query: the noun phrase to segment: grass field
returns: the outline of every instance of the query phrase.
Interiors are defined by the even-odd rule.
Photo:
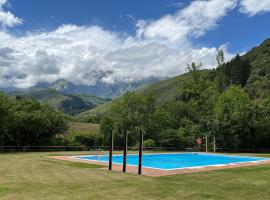
[[[199,173],[183,174],[164,177],[150,177],[126,174],[99,169],[99,166],[86,164],[80,164],[63,161],[52,160],[46,157],[54,155],[63,155],[72,154],[72,152],[56,152],[51,153],[18,153],[0,154],[0,199],[7,200],[46,200],[59,200],[67,199],[71,200],[82,199],[144,199],[187,199],[191,200],[200,199],[234,199],[232,200],[242,199],[261,200],[270,198],[270,165],[265,165],[214,171]],[[269,157],[270,155],[259,155]]]

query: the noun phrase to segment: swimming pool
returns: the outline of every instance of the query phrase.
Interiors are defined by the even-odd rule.
[[[238,163],[244,163],[264,161],[270,160],[269,158],[257,157],[245,156],[227,155],[221,154],[199,153],[157,153],[153,154],[144,154],[142,159],[142,163],[143,167],[148,168],[163,170],[171,170],[191,168],[199,168],[209,166],[221,166]],[[71,157],[77,159],[94,161],[103,162],[109,162],[109,155],[90,155],[88,156],[77,156]],[[127,157],[127,164],[133,166],[138,166],[138,155],[133,154],[129,154]],[[123,160],[123,155],[113,155],[113,164],[122,164]]]

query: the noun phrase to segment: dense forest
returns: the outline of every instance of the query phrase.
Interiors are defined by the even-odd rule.
[[[189,147],[196,147],[196,138],[208,138],[210,145],[215,137],[217,147],[227,149],[255,149],[270,148],[270,39],[266,41],[243,56],[237,55],[228,62],[225,62],[223,51],[217,52],[217,68],[210,70],[202,70],[203,66],[199,63],[194,63],[187,64],[187,73],[179,76],[152,84],[137,91],[130,91],[110,102],[105,103],[102,99],[101,105],[74,117],[57,110],[53,106],[36,101],[17,94],[10,97],[0,93],[0,145],[71,145],[104,146],[108,145],[109,134],[113,130],[116,146],[123,146],[123,133],[128,130],[129,140],[129,146],[136,147],[138,142],[138,129],[144,129],[144,147],[161,147],[183,149]],[[80,134],[64,137],[70,121],[93,122],[100,122],[101,133]],[[67,108],[72,108],[69,98],[73,95],[65,95],[64,100]],[[101,100],[96,98],[97,105]],[[52,97],[59,96],[58,93]],[[40,96],[40,91],[36,94]]]

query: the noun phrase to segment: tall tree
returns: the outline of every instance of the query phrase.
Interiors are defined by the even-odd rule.
[[[120,98],[113,102],[113,104],[110,113],[110,118],[111,118],[113,122],[113,126],[120,135],[123,135],[124,131],[133,131],[135,136],[136,128],[141,127],[145,130],[148,125],[153,118],[152,116],[155,110],[155,100],[153,96],[151,95],[147,95],[143,96],[138,94],[134,92],[127,92],[127,93],[123,95],[124,96]],[[131,135],[131,139],[136,140],[136,136],[132,137],[132,133]]]

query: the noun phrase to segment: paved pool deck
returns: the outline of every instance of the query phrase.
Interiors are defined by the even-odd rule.
[[[221,166],[209,166],[193,168],[189,168],[170,170],[164,170],[148,168],[143,167],[142,170],[142,175],[157,177],[160,176],[164,176],[180,174],[189,173],[199,172],[210,171],[214,170],[227,169],[239,167],[244,167],[260,165],[264,165],[269,164],[270,166],[270,160],[264,160],[266,161],[261,161],[242,163],[238,163],[228,164]],[[48,158],[65,161],[69,161],[79,163],[94,164],[103,166],[105,166],[99,169],[103,170],[108,170],[108,164],[107,162],[103,162],[87,160],[83,160],[69,156],[51,156]],[[126,173],[137,174],[138,172],[138,167],[134,166],[127,165],[126,172]],[[120,164],[114,164],[113,163],[112,168],[113,171],[122,172],[122,165]]]

